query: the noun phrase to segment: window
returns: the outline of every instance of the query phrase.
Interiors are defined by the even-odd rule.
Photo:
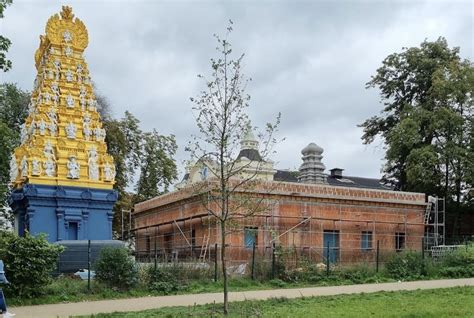
[[[254,243],[256,246],[257,244],[257,236],[258,228],[256,227],[245,227],[244,230],[244,244],[245,248],[253,248]]]
[[[372,248],[372,246],[373,236],[371,231],[362,231],[361,238],[361,249],[364,250],[371,250]]]
[[[401,250],[405,249],[405,233],[401,232],[397,232],[395,236],[395,247],[397,251],[401,251]]]

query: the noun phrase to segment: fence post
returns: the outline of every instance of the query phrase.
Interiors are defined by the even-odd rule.
[[[276,255],[275,254],[275,244],[273,241],[272,246],[272,279],[276,278],[275,277],[275,272],[276,268],[274,267],[276,267],[275,260]]]
[[[380,247],[379,240],[377,240],[376,251],[376,273],[380,272],[379,271],[379,263]]]
[[[91,240],[88,240],[88,273],[88,291],[92,290],[91,289],[91,256]]]
[[[157,268],[157,252],[156,239],[155,237],[154,252],[154,269],[156,272]]]
[[[217,282],[218,276],[218,252],[217,247],[218,249],[218,245],[219,244],[215,243],[215,249],[214,266],[214,281]]]
[[[330,268],[330,253],[329,248],[330,250],[330,245],[328,241],[327,245],[326,260],[326,272],[327,276],[329,276]]]
[[[255,241],[253,244],[252,259],[251,276],[252,280],[255,280],[255,260],[256,246]]]
[[[421,243],[422,249],[422,260],[426,259],[425,258],[425,247],[424,238],[422,238],[422,245]]]

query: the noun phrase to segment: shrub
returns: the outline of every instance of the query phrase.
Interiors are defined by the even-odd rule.
[[[138,269],[135,262],[131,257],[128,249],[121,247],[107,247],[102,249],[98,259],[95,265],[96,273],[96,277],[98,281],[110,287],[116,288],[120,290],[126,290],[136,285],[138,281]]]
[[[439,273],[441,276],[453,278],[468,277],[474,277],[474,246],[472,245],[466,247],[462,247],[452,252],[445,255],[438,265],[439,267]]]
[[[426,275],[426,265],[420,253],[409,251],[408,252],[398,253],[389,258],[386,264],[385,263],[385,268],[390,277],[397,279],[417,279],[422,277]]]
[[[165,294],[165,295],[174,293],[185,287],[179,281],[177,277],[177,272],[172,271],[173,268],[161,267],[155,268],[150,266],[147,276],[148,280],[147,284],[150,291],[159,292]]]
[[[43,234],[35,237],[28,234],[21,238],[15,234],[8,232],[0,232],[0,257],[4,262],[6,275],[10,283],[6,289],[16,296],[28,298],[41,294],[45,286],[51,282],[51,273],[56,267],[59,254],[63,251],[63,247],[58,245],[50,244]]]

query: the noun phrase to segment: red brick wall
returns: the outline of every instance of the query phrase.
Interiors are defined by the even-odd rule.
[[[255,216],[240,220],[235,232],[226,238],[230,248],[230,258],[243,260],[249,257],[250,250],[244,248],[244,237],[242,229],[246,226],[258,227],[257,243],[259,252],[263,253],[271,244],[272,237],[278,236],[310,216],[310,221],[283,235],[276,241],[279,246],[290,248],[295,247],[316,257],[323,252],[323,230],[338,230],[341,250],[340,260],[344,262],[361,261],[373,252],[361,251],[361,231],[373,231],[373,250],[378,239],[382,251],[395,251],[395,233],[402,232],[406,235],[406,248],[420,251],[424,228],[423,223],[424,198],[423,194],[338,187],[289,183],[266,182],[253,189],[253,193],[261,195],[273,202],[266,210]],[[220,232],[213,218],[207,217],[207,211],[201,200],[193,194],[192,189],[187,188],[136,205],[134,216],[138,251],[146,251],[148,247],[146,237],[150,237],[152,251],[156,240],[157,249],[179,250],[182,255],[191,255],[191,232],[195,232],[194,257],[198,256],[206,236],[210,236],[209,245],[220,242]]]

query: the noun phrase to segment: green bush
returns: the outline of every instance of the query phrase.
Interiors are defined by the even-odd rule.
[[[422,258],[421,254],[416,252],[410,251],[406,252],[398,253],[389,258],[385,265],[385,268],[388,274],[391,278],[400,279],[418,279],[426,276],[426,263]]]
[[[474,245],[470,245],[466,247],[462,247],[446,255],[440,260],[438,265],[439,271],[440,276],[452,278],[470,277],[474,277]]]
[[[120,248],[114,247],[107,247],[102,249],[98,259],[95,265],[96,277],[98,281],[110,287],[122,290],[126,290],[136,285],[138,281],[138,269],[135,262],[131,257],[128,249],[121,247]]]
[[[41,294],[44,289],[51,281],[51,273],[56,267],[59,254],[63,251],[63,247],[58,245],[50,244],[43,234],[35,237],[27,234],[22,238],[13,233],[4,231],[0,233],[0,257],[4,262],[6,275],[10,283],[6,288],[7,291],[18,297],[33,297]]]
[[[177,277],[179,272],[174,272],[171,270],[169,270],[173,268],[161,267],[155,268],[151,266],[148,270],[147,278],[148,278],[147,286],[150,291],[159,292],[165,294],[165,295],[175,293],[180,290],[185,286],[180,283]]]

